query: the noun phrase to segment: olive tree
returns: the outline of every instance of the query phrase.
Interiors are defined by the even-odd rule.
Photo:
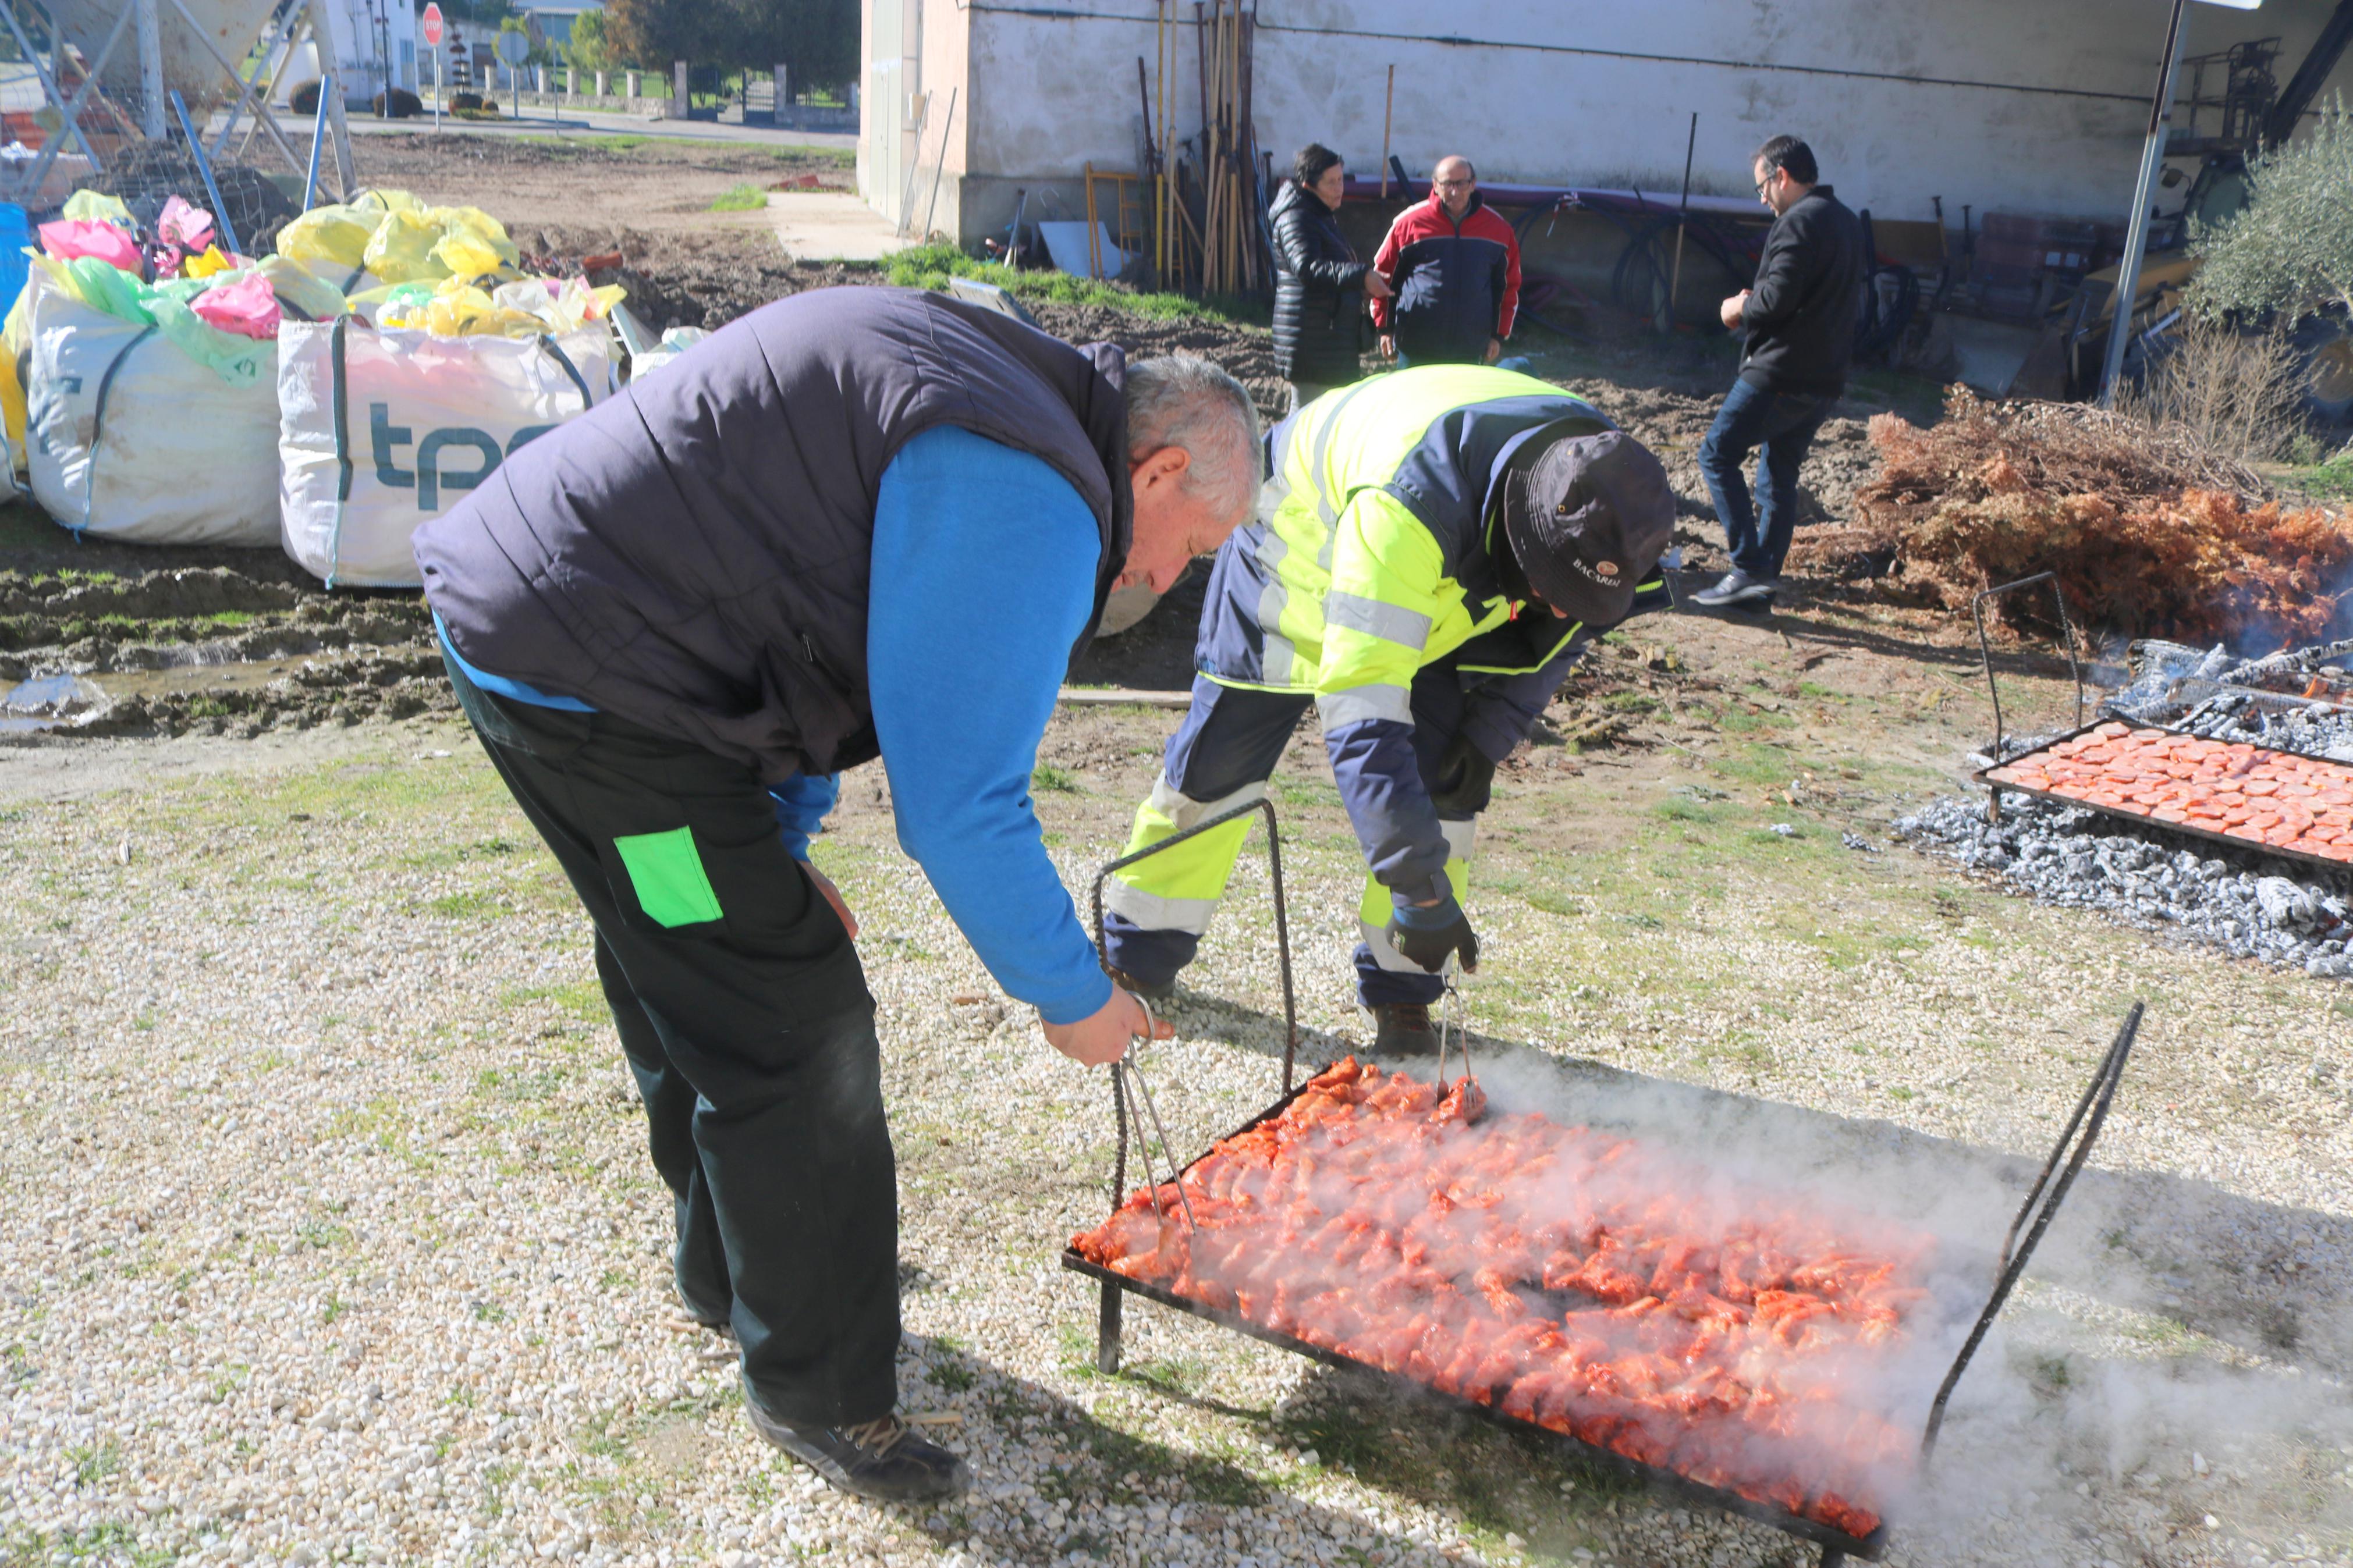
[[[2333,300],[2353,310],[2353,117],[2340,97],[2309,132],[2250,162],[2248,204],[2241,213],[2221,224],[2193,229],[2190,247],[2203,258],[2184,296],[2187,309],[2209,319],[2234,312],[2252,318],[2276,310],[2298,316]]]

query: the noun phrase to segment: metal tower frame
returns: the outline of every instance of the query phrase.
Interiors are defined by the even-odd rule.
[[[304,40],[314,42],[322,68],[321,110],[333,144],[339,195],[347,200],[356,189],[343,98],[334,88],[332,37],[322,0],[298,0],[276,9],[261,38],[261,59],[281,61],[259,91],[215,46],[181,0],[124,0],[96,55],[88,55],[68,39],[53,7],[36,0],[0,0],[0,21],[34,70],[47,106],[57,110],[62,122],[34,160],[19,168],[0,168],[0,199],[31,206],[61,148],[77,146],[96,174],[106,163],[79,123],[84,113],[101,106],[120,127],[153,142],[169,136],[161,45],[162,6],[175,11],[237,92],[225,119],[205,152],[207,162],[217,161],[248,110],[254,117],[237,151],[242,157],[257,130],[267,136],[298,176],[306,174],[310,164],[267,109],[287,60]],[[107,97],[99,82],[129,34],[140,61],[141,99],[136,118]],[[29,12],[45,24],[49,47],[46,54],[36,47],[21,16]],[[79,79],[69,93],[63,81],[74,72]]]

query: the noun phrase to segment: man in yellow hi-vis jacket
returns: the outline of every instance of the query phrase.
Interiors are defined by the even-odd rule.
[[[1314,703],[1343,799],[1370,868],[1356,959],[1360,997],[1377,1021],[1377,1051],[1405,1056],[1436,1048],[1428,1009],[1442,994],[1449,959],[1475,968],[1478,942],[1461,909],[1473,826],[1498,764],[1525,736],[1588,641],[1634,614],[1667,604],[1656,567],[1669,540],[1675,502],[1659,460],[1587,403],[1527,375],[1472,365],[1412,368],[1327,394],[1297,411],[1270,436],[1271,468],[1282,496],[1271,519],[1237,531],[1218,553],[1198,636],[1192,709],[1166,747],[1163,774],[1135,817],[1131,852],[1259,796],[1306,706]],[[1249,826],[1241,820],[1136,864],[1106,889],[1105,940],[1115,981],[1146,996],[1166,995],[1206,931]]]

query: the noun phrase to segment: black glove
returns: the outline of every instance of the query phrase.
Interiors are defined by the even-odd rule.
[[[1430,793],[1431,804],[1441,815],[1461,817],[1474,816],[1488,807],[1496,764],[1466,738],[1459,736],[1438,763]]]
[[[1395,909],[1386,934],[1394,949],[1411,963],[1432,973],[1442,972],[1448,956],[1460,952],[1461,969],[1467,973],[1476,971],[1479,942],[1458,901],[1449,897],[1440,904],[1429,907],[1407,906]]]

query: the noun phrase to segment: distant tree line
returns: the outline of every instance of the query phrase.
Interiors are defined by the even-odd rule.
[[[611,68],[623,64],[665,69],[670,61],[750,62],[763,68],[784,61],[793,74],[793,86],[836,84],[856,79],[860,20],[857,0],[608,0],[602,14],[584,13],[575,24],[568,61],[583,69]]]

